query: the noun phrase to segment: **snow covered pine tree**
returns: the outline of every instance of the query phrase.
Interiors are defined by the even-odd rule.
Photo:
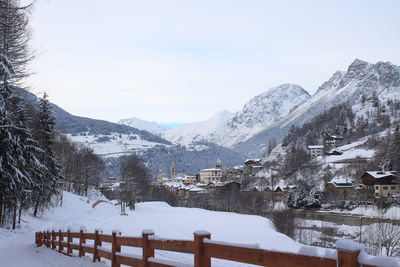
[[[0,222],[3,226],[6,223],[12,223],[12,228],[15,229],[17,221],[17,211],[20,213],[35,185],[35,180],[42,178],[45,167],[40,162],[36,156],[42,152],[37,146],[37,144],[33,139],[30,131],[26,126],[25,113],[22,100],[18,96],[14,94],[14,87],[7,82],[14,72],[11,63],[5,55],[0,54],[0,77],[1,81],[0,86]]]
[[[34,204],[34,216],[36,217],[39,210],[49,203],[51,203],[51,197],[56,194],[62,177],[59,164],[58,163],[53,149],[54,141],[54,132],[55,119],[50,108],[46,92],[40,100],[38,121],[36,122],[37,126],[35,134],[39,146],[44,153],[41,153],[39,157],[40,161],[46,166],[43,176],[36,180],[36,184],[32,194],[32,201]]]

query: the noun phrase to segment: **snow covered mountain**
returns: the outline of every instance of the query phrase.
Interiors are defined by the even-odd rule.
[[[231,147],[250,138],[276,122],[288,114],[293,109],[304,102],[310,97],[309,93],[299,86],[292,84],[284,84],[279,86],[271,88],[265,92],[253,98],[245,105],[241,111],[237,112],[233,118],[227,123],[227,126],[217,142],[219,144],[224,146]]]
[[[147,131],[151,133],[159,135],[164,133],[171,128],[166,126],[161,125],[155,122],[151,122],[147,121],[134,117],[130,118],[121,119],[117,124],[121,124],[136,128],[138,129]]]
[[[176,143],[187,145],[193,142],[206,140],[213,142],[216,137],[226,126],[228,122],[233,116],[234,114],[226,110],[219,113],[204,121],[187,124],[180,127],[168,130],[163,136],[166,139]]]
[[[186,125],[182,127],[170,130],[165,133],[163,137],[175,143],[188,144],[191,142],[204,140],[228,147],[232,147],[239,143],[248,139],[279,120],[281,118],[289,113],[292,109],[301,104],[309,98],[309,93],[299,86],[291,84],[285,84],[271,88],[262,94],[253,98],[244,106],[242,110],[234,114],[224,111],[203,122],[198,122]]]
[[[279,141],[286,134],[292,125],[301,125],[313,117],[330,108],[340,103],[349,102],[352,106],[354,111],[358,116],[366,113],[371,105],[364,105],[362,100],[375,98],[382,103],[386,103],[389,99],[400,100],[400,67],[388,62],[379,62],[375,64],[368,63],[361,60],[357,59],[349,66],[347,71],[338,71],[327,81],[320,86],[315,94],[310,98],[291,112],[272,125],[268,126],[261,132],[247,140],[234,146],[234,149],[247,153],[258,155],[262,154],[262,148],[265,148],[269,139],[275,138]]]

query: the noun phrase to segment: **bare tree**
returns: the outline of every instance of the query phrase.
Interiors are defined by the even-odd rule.
[[[362,241],[366,246],[369,253],[377,255],[396,256],[400,256],[400,226],[390,223],[378,223],[372,224],[367,228],[363,234]]]

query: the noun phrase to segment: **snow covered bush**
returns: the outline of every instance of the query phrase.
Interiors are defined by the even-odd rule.
[[[296,208],[300,208],[304,207],[311,208],[317,208],[321,207],[323,197],[321,192],[319,191],[315,188],[311,188],[305,184],[301,184],[298,189],[290,191],[289,195],[288,202],[289,207]]]

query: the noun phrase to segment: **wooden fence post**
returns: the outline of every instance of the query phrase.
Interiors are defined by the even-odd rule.
[[[70,254],[72,254],[72,245],[71,247],[72,238],[70,233],[70,229],[68,229],[67,232],[67,252],[68,256]]]
[[[50,246],[50,233],[48,229],[45,233],[46,239],[45,244],[48,249]]]
[[[54,229],[52,229],[51,235],[52,239],[51,243],[52,247],[52,249],[56,249],[56,243],[55,245],[56,235]]]
[[[85,253],[83,249],[83,244],[86,244],[86,238],[84,236],[84,231],[82,228],[80,231],[79,247],[79,257],[85,256]]]
[[[143,230],[142,233],[143,247],[142,251],[143,261],[143,267],[147,267],[149,266],[148,259],[150,257],[154,257],[154,250],[150,245],[150,243],[149,236],[154,234],[153,230]]]
[[[46,231],[43,231],[42,234],[41,239],[42,237],[42,246],[46,246]]]
[[[100,230],[95,230],[95,236],[94,245],[93,262],[97,261],[95,260],[100,260],[100,257],[98,257],[98,252],[97,247],[100,246],[99,231]]]
[[[63,238],[63,233],[60,229],[59,231],[59,250],[57,251],[62,252],[63,250],[63,244],[62,246]]]
[[[121,252],[121,246],[119,245],[117,245],[117,231],[114,230],[112,233],[112,263],[112,267],[120,267],[120,263],[119,265],[116,261],[116,254],[117,252]],[[120,231],[119,234],[120,235],[121,235]]]
[[[40,232],[36,232],[35,235],[35,243],[38,248],[40,245],[39,246],[40,242],[40,238],[39,240]]]
[[[338,256],[337,263],[337,267],[357,267],[359,266],[358,261],[358,256],[360,252],[361,251],[357,250],[352,251],[348,250],[339,249],[337,250]]]
[[[211,238],[211,234],[209,232],[205,231],[196,231],[192,234],[194,234],[194,267],[210,267],[211,265],[211,258],[204,255],[204,239],[206,238],[210,239]]]

